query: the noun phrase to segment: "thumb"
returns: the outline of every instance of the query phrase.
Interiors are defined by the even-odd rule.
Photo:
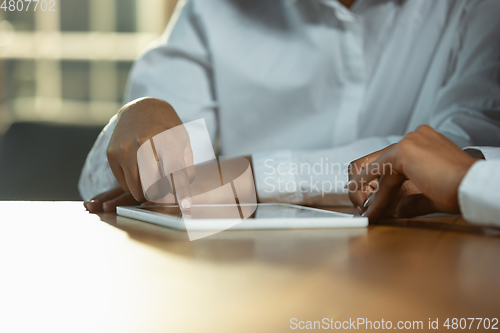
[[[439,209],[437,209],[433,201],[423,194],[418,194],[410,195],[402,199],[398,204],[396,210],[398,218],[408,218],[420,216],[439,212]]]

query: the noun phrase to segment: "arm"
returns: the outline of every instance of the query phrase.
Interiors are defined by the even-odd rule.
[[[391,205],[395,200],[403,184],[408,180],[412,181],[423,193],[408,196],[397,203],[397,214],[402,217],[419,215],[423,212],[435,212],[456,213],[460,212],[458,197],[459,187],[466,174],[473,164],[479,160],[470,156],[448,139],[428,126],[421,126],[414,132],[408,134],[398,143],[376,153],[376,159],[359,173],[348,185],[348,190],[353,193],[363,191],[366,185],[375,180],[379,180],[375,191],[368,193],[363,206],[367,209],[363,216],[368,216],[372,220],[377,220],[385,215]]]
[[[500,192],[497,190],[500,183],[500,160],[492,160],[488,161],[480,161],[474,164],[469,170],[462,181],[459,188],[458,195],[459,202],[462,215],[467,221],[477,224],[500,226],[499,218],[500,214]],[[500,152],[500,148],[496,149]]]
[[[369,193],[364,205],[367,211],[363,214],[372,220],[376,220],[385,215],[392,203],[397,201],[397,210],[399,216],[417,216],[431,212],[462,213],[463,217],[470,222],[478,224],[500,226],[498,219],[500,212],[500,195],[497,187],[500,182],[500,159],[493,159],[485,161],[473,158],[461,150],[449,140],[429,127],[423,126],[411,133],[398,143],[379,152],[375,153],[375,159],[347,186],[352,193],[360,192],[363,184],[379,178],[379,185],[376,191]],[[402,185],[406,180],[410,180],[424,192],[409,196],[400,201],[396,200],[396,195]],[[499,156],[500,148],[474,148],[482,151],[488,155]]]
[[[163,101],[168,101],[184,123],[204,117],[213,142],[216,131],[216,123],[215,114],[217,106],[212,91],[212,76],[209,52],[203,34],[203,29],[194,11],[193,2],[189,2],[182,8],[177,9],[178,18],[172,19],[163,36],[146,52],[141,56],[132,69],[127,97],[127,102],[143,97],[150,97]],[[88,156],[81,174],[79,185],[80,193],[85,200],[89,200],[99,194],[117,187],[118,183],[113,175],[106,154],[106,149],[114,130],[117,117],[115,115],[99,136]],[[204,157],[194,155],[194,162]]]
[[[457,28],[458,33],[454,36],[455,42],[449,55],[446,71],[442,81],[438,87],[427,86],[434,90],[434,94],[423,94],[423,99],[431,100],[433,113],[431,120],[428,124],[446,136],[462,148],[469,145],[492,146],[500,146],[500,85],[497,74],[500,69],[500,22],[497,17],[500,13],[500,2],[493,0],[466,2],[465,8]],[[421,124],[413,124],[415,128]]]

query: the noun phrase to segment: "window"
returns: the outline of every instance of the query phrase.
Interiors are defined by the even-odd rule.
[[[133,62],[141,51],[162,32],[177,0],[55,0],[54,12],[33,10],[33,6],[27,11],[0,11],[0,125],[19,120],[42,121],[54,121],[101,124],[106,123],[122,104],[128,75]]]

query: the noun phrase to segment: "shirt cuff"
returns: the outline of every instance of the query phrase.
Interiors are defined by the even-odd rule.
[[[291,151],[279,151],[275,152],[260,152],[252,155],[252,162],[256,186],[257,194],[260,202],[283,202],[297,204],[303,202],[303,193],[299,190],[295,172],[293,173],[294,157]]]
[[[116,114],[101,132],[95,142],[87,157],[82,170],[79,181],[78,186],[80,194],[83,200],[89,200],[102,193],[119,186],[108,164],[106,153],[106,148],[109,142],[114,126],[116,119]]]
[[[472,147],[467,147],[463,149],[465,151],[471,155],[472,157],[479,158],[485,158],[486,160],[499,159],[500,159],[500,148],[498,147],[475,146],[474,146],[470,146]]]
[[[500,198],[497,189],[497,185],[492,183],[492,179],[496,179],[500,165],[500,161],[488,162],[483,160],[477,162],[470,168],[459,186],[458,197],[460,209],[462,215],[464,219],[471,223],[483,225],[493,225],[500,226],[498,219],[500,212],[500,206],[496,203]]]

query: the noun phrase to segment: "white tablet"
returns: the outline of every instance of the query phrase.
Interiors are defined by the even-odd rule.
[[[233,213],[239,209],[237,205],[196,205],[192,207],[193,216],[189,220],[189,230],[223,230],[230,224],[232,229],[297,229],[346,228],[364,227],[368,226],[368,219],[363,217],[356,217],[352,215],[301,206],[286,204],[258,204],[255,211],[250,218],[242,220]],[[117,207],[117,214],[123,216],[181,230],[186,230],[186,224],[177,205],[152,206]]]

